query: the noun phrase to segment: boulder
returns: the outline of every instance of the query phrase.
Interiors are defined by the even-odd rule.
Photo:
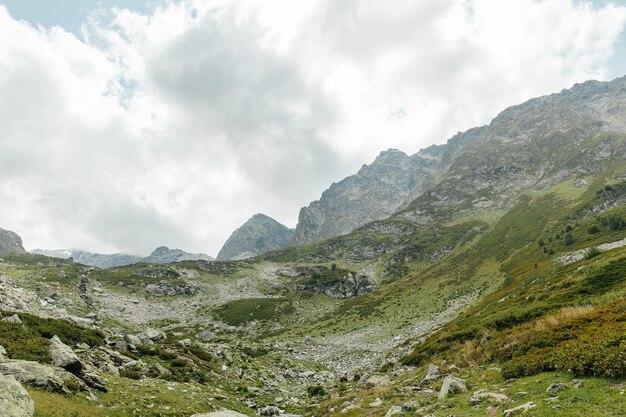
[[[428,385],[437,380],[442,378],[442,375],[439,374],[439,369],[436,365],[432,364],[429,364],[426,376],[422,380],[420,384],[420,385],[424,386]]]
[[[274,406],[265,406],[267,407],[260,408],[258,411],[259,415],[264,416],[277,416],[282,413],[281,412],[281,411],[278,407]]]
[[[0,362],[4,362],[4,361],[8,360],[8,355],[5,348],[4,347],[0,345]]]
[[[32,417],[34,413],[34,402],[28,393],[14,377],[9,375],[0,375],[0,417]]]
[[[59,367],[44,365],[37,362],[18,360],[8,360],[0,364],[0,374],[14,376],[18,382],[37,388],[43,389],[52,392],[68,394],[80,390],[86,390],[85,384],[75,376],[63,369]]]
[[[567,389],[566,385],[562,383],[552,383],[546,390],[547,394],[554,395],[563,390]]]
[[[382,406],[383,403],[381,399],[380,398],[376,398],[374,401],[368,404],[370,408],[376,408]]]
[[[215,333],[208,331],[205,331],[198,333],[196,336],[199,340],[206,341],[210,340],[214,338],[215,338]]]
[[[162,330],[158,329],[148,329],[143,333],[138,336],[143,340],[146,339],[153,341],[157,341],[161,340],[166,339],[166,335]]]
[[[17,314],[14,314],[14,315],[2,319],[3,322],[13,323],[14,324],[19,324],[23,322],[21,320]]]
[[[72,373],[77,373],[85,367],[78,357],[70,347],[66,345],[55,335],[51,340],[49,350],[54,365],[63,368]]]
[[[397,417],[404,416],[404,413],[401,406],[392,406],[387,412],[384,417]]]
[[[186,347],[187,347],[191,346],[192,342],[191,339],[187,338],[182,340],[181,340],[178,342],[181,346]]]
[[[466,382],[459,378],[448,375],[444,380],[441,390],[439,394],[439,398],[442,399],[446,397],[450,394],[453,394],[461,392],[467,392]]]
[[[504,417],[511,417],[516,416],[522,414],[537,406],[533,402],[529,402],[514,408],[510,409],[504,411]]]
[[[141,340],[137,335],[127,334],[125,336],[124,334],[124,339],[127,343],[136,347],[140,345],[141,345]]]
[[[384,386],[388,385],[391,379],[387,376],[379,376],[373,375],[368,378],[365,382],[366,387]]]

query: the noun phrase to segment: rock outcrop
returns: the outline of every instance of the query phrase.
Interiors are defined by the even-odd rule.
[[[255,214],[245,223],[233,232],[217,255],[217,260],[231,260],[244,259],[260,255],[267,252],[287,246],[294,235],[294,230],[290,229],[273,219],[263,214]]]
[[[0,417],[32,417],[34,414],[34,402],[28,393],[16,379],[12,376],[0,375]]]
[[[0,255],[2,256],[12,254],[22,254],[27,253],[23,247],[21,238],[15,233],[11,231],[0,229]]]

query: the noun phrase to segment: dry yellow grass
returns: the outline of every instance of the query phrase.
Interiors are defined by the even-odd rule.
[[[547,316],[539,320],[535,324],[535,329],[538,331],[542,331],[547,329],[570,321],[582,316],[592,313],[596,309],[591,305],[583,305],[579,306],[573,306],[565,307],[556,313]]]

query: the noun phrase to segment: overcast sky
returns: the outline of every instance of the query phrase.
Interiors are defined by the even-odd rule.
[[[318,198],[323,190],[373,160],[380,151],[394,147],[411,154],[428,145],[443,143],[455,133],[488,122],[506,107],[590,79],[608,80],[626,73],[626,2],[534,0],[316,0],[92,1],[0,0],[0,227],[18,232],[28,248],[77,248],[102,252],[126,251],[145,255],[160,244],[215,255],[231,232],[258,211],[294,227],[301,207]]]

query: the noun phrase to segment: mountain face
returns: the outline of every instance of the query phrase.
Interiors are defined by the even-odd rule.
[[[26,253],[22,245],[22,241],[20,237],[15,233],[11,231],[0,229],[0,255],[19,254]]]
[[[205,254],[194,254],[183,251],[179,249],[171,249],[162,245],[156,249],[147,257],[143,259],[144,262],[153,263],[159,263],[163,264],[191,260],[205,260],[209,261],[215,259]]]
[[[527,188],[544,189],[574,175],[593,175],[602,169],[604,159],[623,160],[625,151],[619,135],[607,133],[599,136],[600,132],[624,132],[626,125],[626,80],[621,78],[610,82],[589,81],[555,94],[530,100],[502,112],[488,125],[457,134],[444,145],[428,147],[410,156],[396,150],[389,150],[380,154],[372,164],[363,166],[358,173],[332,185],[323,193],[320,199],[301,209],[292,244],[299,245],[345,234],[372,221],[381,220],[399,211],[417,222],[431,222],[433,218],[468,214],[488,208],[495,209],[507,206],[514,195]]]
[[[187,260],[213,260],[213,258],[204,254],[193,254],[185,252],[179,249],[171,249],[163,246],[156,249],[147,257],[143,257],[136,255],[122,253],[108,254],[101,254],[78,250],[58,249],[60,250],[35,249],[30,253],[65,259],[71,258],[76,262],[84,265],[93,266],[106,269],[134,264],[142,262],[163,264],[177,262]]]
[[[232,260],[250,258],[288,245],[294,234],[294,230],[290,229],[273,219],[263,214],[255,214],[244,224],[232,233],[218,254],[217,260]]]

